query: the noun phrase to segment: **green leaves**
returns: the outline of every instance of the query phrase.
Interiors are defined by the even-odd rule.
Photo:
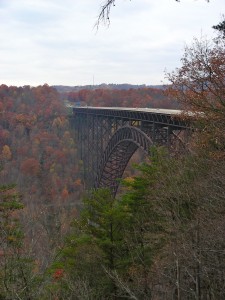
[[[113,198],[109,190],[105,189],[94,191],[84,199],[81,216],[73,222],[71,233],[66,240],[66,244],[60,252],[51,274],[55,274],[52,286],[53,295],[74,299],[79,298],[80,292],[85,288],[87,292],[86,296],[95,299],[129,298],[136,299],[153,299],[162,297],[162,290],[166,298],[177,297],[177,289],[183,299],[192,298],[197,298],[198,290],[195,284],[200,281],[204,297],[212,292],[220,300],[223,277],[223,263],[224,253],[220,251],[224,246],[223,232],[224,226],[224,176],[225,164],[211,159],[204,154],[196,156],[188,155],[184,157],[170,157],[164,148],[152,148],[150,163],[144,163],[137,167],[141,172],[140,176],[126,178],[122,182],[124,188],[123,193],[117,198]],[[57,276],[57,285],[55,282]],[[218,278],[217,282],[214,277]]]

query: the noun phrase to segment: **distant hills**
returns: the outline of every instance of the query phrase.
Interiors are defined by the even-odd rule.
[[[163,85],[144,85],[146,84],[140,85],[134,85],[125,83],[123,84],[108,84],[102,83],[104,84],[94,85],[75,86],[71,86],[57,85],[51,86],[54,88],[59,92],[62,93],[66,93],[73,92],[85,89],[88,90],[104,89],[113,90],[122,90],[137,89],[150,88],[161,89],[165,89],[165,86]]]

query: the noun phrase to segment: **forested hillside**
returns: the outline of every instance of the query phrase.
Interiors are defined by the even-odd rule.
[[[95,106],[133,107],[144,107],[155,108],[176,109],[180,107],[177,101],[167,95],[164,90],[155,88],[144,88],[130,89],[93,89],[84,89],[63,94],[64,98],[66,98],[71,102],[81,102],[82,105]]]
[[[97,85],[93,85],[75,86],[70,86],[56,85],[51,87],[55,88],[58,92],[62,93],[66,93],[79,91],[84,89],[87,90],[105,89],[114,90],[123,90],[138,89],[147,88],[160,89],[164,89],[166,88],[162,85],[148,85],[142,84],[144,85],[139,85],[125,84],[127,83],[121,84],[106,84],[102,83],[102,84]]]
[[[118,105],[139,106],[148,100],[148,105],[154,105],[154,100],[160,107],[160,101],[166,101],[165,97],[156,90],[147,91],[143,90],[114,91],[98,90],[94,91],[82,90],[76,93],[60,94],[54,89],[47,85],[35,87],[26,86],[19,87],[0,85],[0,124],[1,202],[3,215],[1,217],[1,227],[4,233],[0,240],[1,266],[9,271],[0,274],[1,279],[7,282],[2,295],[13,296],[17,292],[26,300],[28,289],[32,288],[35,292],[28,291],[33,297],[40,297],[40,290],[35,284],[38,277],[44,285],[45,279],[44,272],[49,268],[52,261],[64,243],[64,239],[70,228],[70,222],[78,215],[78,211],[81,205],[83,192],[82,177],[82,165],[77,156],[77,144],[69,125],[69,121],[64,103],[67,98],[71,101],[82,101],[90,105]],[[25,281],[17,283],[21,272],[25,274]],[[9,279],[9,272],[15,271],[13,277]],[[14,255],[19,251],[20,255],[16,259]],[[5,260],[10,252],[10,259]],[[130,170],[125,173],[130,176]],[[25,294],[22,292],[25,284]],[[12,229],[6,231],[7,226]],[[30,282],[28,279],[33,278]]]
[[[132,107],[144,105],[154,106],[157,102],[157,108],[163,102],[166,107],[169,103],[164,95],[156,89],[120,90],[110,90],[98,89],[94,91],[86,90],[60,95],[56,90],[47,85],[36,87],[25,86],[21,87],[9,87],[5,85],[0,85],[0,156],[2,169],[1,174],[1,184],[16,184],[18,192],[22,194],[25,207],[22,214],[26,233],[33,239],[35,235],[41,231],[43,236],[52,236],[51,230],[54,230],[54,224],[58,224],[61,231],[65,227],[64,220],[73,217],[76,213],[76,206],[81,199],[80,193],[82,189],[82,179],[79,172],[79,162],[76,152],[77,145],[74,136],[69,127],[69,122],[63,100],[80,101],[89,105],[104,106],[115,105],[122,106],[126,105]],[[40,255],[44,251],[43,244],[37,244],[34,248],[41,247],[38,251],[42,264],[48,251],[44,255]]]
[[[15,184],[17,192],[22,195],[22,202],[24,206],[20,213],[20,220],[23,226],[26,239],[26,247],[35,257],[37,268],[43,268],[47,266],[53,254],[52,251],[58,247],[62,241],[61,237],[68,229],[70,221],[77,213],[77,207],[80,202],[80,196],[82,188],[79,172],[79,162],[76,155],[76,143],[69,129],[69,123],[63,103],[60,101],[58,93],[53,89],[46,85],[33,88],[28,86],[22,87],[8,87],[2,84],[0,87],[0,143],[1,185]]]

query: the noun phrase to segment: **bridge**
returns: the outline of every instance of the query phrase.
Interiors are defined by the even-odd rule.
[[[122,178],[125,169],[130,159],[138,148],[142,149],[147,155],[152,145],[162,145],[168,147],[169,151],[174,152],[185,145],[188,134],[188,125],[178,117],[182,111],[177,110],[139,108],[109,107],[77,107],[69,105],[73,110],[73,114],[71,120],[71,124],[76,134],[76,138],[78,145],[78,153],[80,158],[83,162],[84,178],[87,189],[105,187],[109,187],[115,196],[119,185],[118,178]]]

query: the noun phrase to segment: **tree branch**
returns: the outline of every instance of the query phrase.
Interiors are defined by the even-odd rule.
[[[117,0],[107,0],[101,7],[99,16],[98,17],[95,27],[96,26],[98,30],[98,28],[100,23],[102,22],[108,25],[110,24],[110,19],[109,17],[112,5],[113,6],[115,6],[115,1]]]
[[[104,4],[101,6],[100,13],[99,13],[97,21],[95,25],[97,28],[98,29],[101,22],[102,22],[108,25],[110,24],[110,19],[109,17],[112,6],[115,6],[116,0],[105,0]],[[182,0],[175,0],[176,2],[180,2]],[[211,0],[206,0],[206,2],[209,2]]]

